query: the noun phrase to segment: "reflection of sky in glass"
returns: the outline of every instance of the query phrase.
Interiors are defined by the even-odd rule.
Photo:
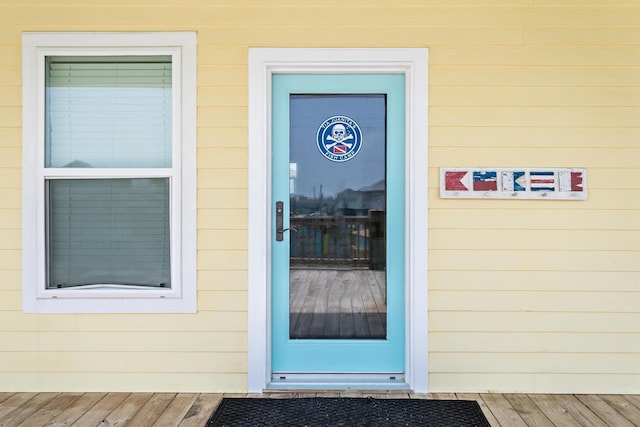
[[[295,164],[296,175],[292,182],[295,195],[319,199],[321,190],[324,197],[333,197],[345,189],[359,190],[376,184],[385,178],[385,95],[356,95],[292,95],[290,99],[290,163]],[[342,162],[334,162],[324,157],[318,149],[316,138],[320,125],[328,118],[334,116],[346,116],[354,120],[359,126],[362,133],[362,145],[358,154],[352,159]]]
[[[47,88],[47,167],[171,167],[172,121],[172,87],[121,87],[57,86]]]

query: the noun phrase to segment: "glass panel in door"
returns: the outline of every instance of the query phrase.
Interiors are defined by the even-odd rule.
[[[289,297],[289,338],[294,339],[386,339],[386,333],[386,162],[386,94],[291,94],[290,98],[289,205],[290,248]]]

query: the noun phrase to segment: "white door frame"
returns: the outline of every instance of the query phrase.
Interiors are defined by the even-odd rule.
[[[270,248],[271,238],[271,77],[273,73],[405,73],[406,108],[405,211],[406,219],[405,242],[406,247],[405,272],[406,341],[405,381],[413,392],[428,392],[428,318],[427,314],[428,194],[428,49],[424,48],[249,48],[249,159],[248,318],[248,392],[262,392],[271,380],[271,324],[270,320],[271,258]]]

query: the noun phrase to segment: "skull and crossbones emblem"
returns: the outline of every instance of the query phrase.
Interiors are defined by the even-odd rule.
[[[327,135],[326,139],[332,142],[325,145],[326,148],[329,149],[338,144],[344,145],[351,149],[353,144],[345,141],[350,140],[354,138],[352,134],[347,134],[345,126],[342,124],[338,123],[333,126],[332,130],[331,135]]]

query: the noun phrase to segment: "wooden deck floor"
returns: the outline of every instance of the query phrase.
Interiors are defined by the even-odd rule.
[[[297,268],[290,271],[290,337],[298,339],[309,338],[320,338],[385,339],[386,333],[385,272],[366,269],[339,269]]]
[[[213,411],[223,397],[253,397],[276,398],[321,396],[326,397],[344,396],[349,397],[458,399],[478,401],[492,426],[608,426],[621,427],[640,426],[640,395],[560,395],[538,394],[423,394],[417,395],[399,392],[379,393],[348,391],[350,392],[290,392],[284,393],[276,392],[258,395],[235,394],[139,393],[0,393],[0,426],[22,427],[63,426],[89,427],[96,426],[204,426]]]

